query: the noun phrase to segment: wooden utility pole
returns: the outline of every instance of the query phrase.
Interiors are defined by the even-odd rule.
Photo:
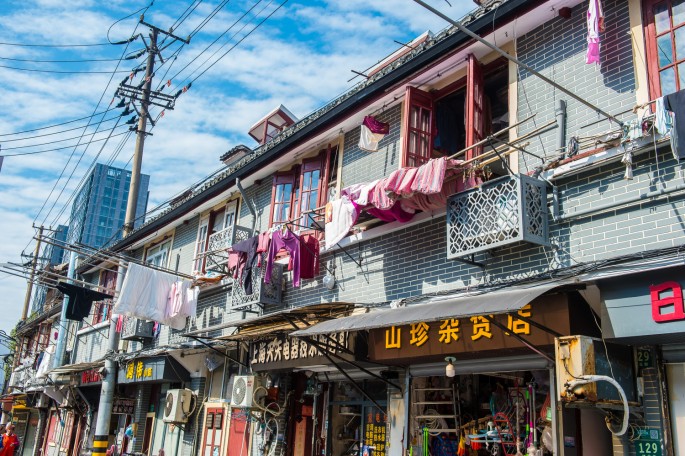
[[[22,322],[26,320],[28,315],[28,310],[30,302],[33,289],[33,284],[37,267],[37,262],[39,254],[44,227],[40,226],[37,241],[32,260],[31,274],[29,279],[25,297],[21,320]]]

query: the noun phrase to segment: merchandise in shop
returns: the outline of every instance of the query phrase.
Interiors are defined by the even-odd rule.
[[[76,285],[60,282],[56,288],[69,297],[65,314],[67,319],[77,321],[81,321],[90,314],[93,302],[113,298],[110,295]]]

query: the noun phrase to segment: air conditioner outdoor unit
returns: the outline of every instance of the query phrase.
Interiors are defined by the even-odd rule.
[[[636,388],[633,379],[633,362],[631,347],[602,342],[602,340],[586,336],[569,336],[555,338],[556,374],[558,399],[568,405],[579,406],[587,405],[594,406],[609,406],[621,403],[617,387],[606,381],[581,382],[577,380],[585,377],[595,376],[612,378],[624,390],[628,403],[636,401]]]
[[[193,392],[188,389],[172,389],[167,392],[163,421],[171,423],[186,423],[194,408],[192,402],[194,401]]]
[[[263,386],[263,378],[256,376],[236,376],[233,385],[231,400],[231,406],[241,408],[249,408],[253,406],[255,392],[259,387]],[[260,388],[257,394],[260,397],[266,395],[266,390]]]

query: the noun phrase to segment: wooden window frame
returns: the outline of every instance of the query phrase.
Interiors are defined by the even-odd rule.
[[[209,239],[210,221],[210,213],[200,218],[195,244],[193,260],[193,272],[204,273],[206,264],[206,257],[198,258],[198,256],[206,252]],[[204,236],[204,241],[201,245],[201,234],[204,228],[205,232]],[[199,250],[202,245],[202,251]]]
[[[660,72],[665,69],[673,68],[675,73],[675,78],[676,90],[680,90],[685,89],[680,83],[680,79],[678,65],[685,63],[685,56],[678,61],[675,57],[676,47],[675,30],[685,27],[685,23],[674,26],[673,21],[672,8],[673,0],[642,0],[643,18],[645,26],[645,46],[646,50],[648,81],[650,95],[650,99],[656,99],[664,95],[661,86]],[[657,46],[657,37],[671,33],[671,42],[674,62],[662,68],[659,67],[659,62]],[[658,3],[667,3],[669,6],[669,12],[670,28],[657,36],[654,8]]]
[[[154,243],[147,248],[145,252],[145,258],[144,262],[148,265],[150,258],[150,251],[159,247],[160,251],[155,253],[151,256],[155,257],[160,254],[164,250],[164,246],[168,245],[167,251],[167,255],[166,260],[158,267],[167,268],[170,260],[172,247],[172,238],[166,238],[156,243]]]
[[[111,318],[113,303],[113,299],[105,299],[105,300],[93,302],[94,308],[92,320],[92,325],[98,324],[107,321]],[[99,282],[100,291],[105,292],[110,292],[116,287],[117,273],[116,271],[104,270],[100,271]]]
[[[303,212],[313,210],[326,204],[328,197],[328,185],[330,178],[331,157],[337,150],[337,146],[329,145],[326,149],[321,150],[317,155],[304,159],[300,165],[295,166],[289,171],[275,174],[273,179],[269,221],[270,227],[276,224],[298,220]],[[315,171],[319,171],[315,208],[309,204],[303,209],[302,202],[304,201],[302,192],[307,174]],[[277,207],[285,203],[276,201],[277,186],[292,184],[292,190],[289,203],[290,207],[285,219],[274,221],[274,215],[277,211]],[[304,192],[309,195],[314,191],[310,189]],[[300,229],[301,227],[294,227]]]
[[[405,98],[403,118],[403,138],[401,167],[421,166],[432,157],[434,139],[437,135],[437,125],[435,115],[435,101],[448,95],[466,86],[466,127],[466,139],[465,146],[468,147],[483,139],[485,130],[484,93],[484,74],[490,66],[484,68],[473,54],[469,54],[467,58],[467,78],[454,82],[441,90],[431,93],[412,87],[407,87]],[[425,130],[412,124],[412,113],[417,110],[420,112],[429,111],[429,130]],[[419,140],[428,140],[428,150],[416,150],[415,143],[411,139],[418,136]],[[482,146],[469,150],[466,154],[465,159],[471,159],[481,154]],[[499,65],[499,60],[492,63]]]
[[[210,456],[213,456],[213,448],[219,448],[219,454],[220,456],[224,454],[224,447],[223,442],[226,435],[226,422],[225,424],[226,413],[225,409],[218,407],[208,407],[206,411],[203,429],[202,447],[200,451],[200,456],[204,456],[208,446]],[[210,428],[213,431],[211,435],[211,441],[208,440]],[[217,430],[221,432],[218,441],[216,439]],[[212,421],[211,426],[208,426],[210,415]]]

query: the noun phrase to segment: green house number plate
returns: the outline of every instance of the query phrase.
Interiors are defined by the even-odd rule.
[[[640,431],[638,439],[634,441],[635,452],[636,456],[662,456],[662,447],[659,430],[657,429],[644,429]]]

